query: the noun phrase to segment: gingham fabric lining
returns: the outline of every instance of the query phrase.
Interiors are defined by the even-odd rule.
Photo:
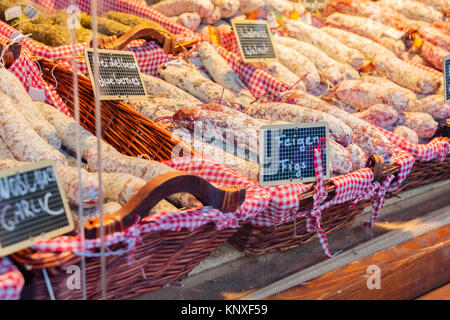
[[[137,16],[149,19],[161,25],[177,36],[178,41],[199,39],[198,35],[183,26],[173,23],[164,15],[144,4],[136,1],[116,0],[101,0],[98,4],[98,14],[99,16],[108,11],[116,11],[133,14]],[[33,2],[49,10],[54,11],[68,8],[71,4],[72,0],[33,0]],[[91,0],[76,0],[75,5],[82,11],[90,14],[91,10]]]
[[[8,70],[14,74],[21,82],[27,91],[32,87],[39,89],[44,89],[45,93],[46,103],[53,105],[59,110],[65,114],[70,115],[67,107],[51,85],[44,81],[41,76],[38,68],[29,58],[30,54],[26,48],[22,48],[20,57],[10,66]],[[9,38],[0,33],[0,41],[8,42]],[[1,28],[1,21],[0,26]]]
[[[188,157],[184,157],[164,162],[168,165],[178,170],[188,172],[199,175],[209,181],[218,185],[227,186],[238,186],[246,188],[246,199],[239,209],[232,213],[223,213],[218,210],[207,207],[178,212],[163,212],[145,218],[139,223],[122,232],[117,232],[105,237],[105,244],[108,246],[122,242],[129,243],[131,247],[135,245],[136,240],[140,234],[150,232],[163,230],[178,231],[184,228],[190,230],[194,230],[201,226],[210,222],[215,222],[217,230],[228,228],[239,228],[239,222],[253,217],[263,211],[269,204],[270,196],[269,192],[255,183],[241,176],[233,170],[207,159]],[[63,252],[67,251],[76,252],[81,251],[81,242],[78,236],[65,236],[52,239],[41,241],[32,246],[33,249],[41,251],[58,252]],[[100,239],[94,239],[92,240],[86,240],[86,250],[94,250],[100,246]]]
[[[20,298],[20,294],[24,285],[24,277],[12,262],[6,257],[0,257],[0,300],[16,300]]]
[[[403,138],[395,135],[391,132],[381,128],[378,129],[388,138],[390,142],[411,154],[416,160],[426,162],[434,159],[438,159],[439,161],[443,161],[450,152],[450,147],[449,143],[443,140],[436,138],[426,144],[414,144]]]
[[[144,40],[135,40],[126,46],[125,50],[134,52],[141,72],[156,76],[158,75],[158,69],[159,65],[172,59],[164,51],[160,46],[152,42],[147,42]],[[52,47],[41,44],[29,38],[21,41],[22,46],[27,49],[30,55],[55,60],[63,58],[71,61],[75,49],[76,56],[83,56],[83,47],[89,47],[89,43],[77,43],[75,46],[69,45],[58,47]],[[17,30],[5,23],[0,21],[0,33],[8,38]],[[87,75],[88,73],[86,64],[83,60],[79,60],[79,69],[83,74]]]

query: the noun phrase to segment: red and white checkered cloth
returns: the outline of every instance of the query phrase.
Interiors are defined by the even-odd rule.
[[[0,257],[0,300],[16,300],[20,298],[21,291],[24,285],[24,278],[20,271],[16,267],[7,257]]]
[[[142,233],[164,230],[179,231],[182,229],[194,230],[203,225],[212,222],[216,223],[216,229],[219,230],[226,228],[239,228],[239,221],[247,220],[254,217],[268,207],[270,199],[270,194],[266,189],[261,187],[255,182],[243,177],[233,170],[222,165],[207,159],[192,157],[185,157],[164,162],[168,165],[178,170],[192,173],[200,176],[213,183],[223,186],[238,186],[246,188],[246,198],[244,203],[234,213],[224,213],[218,210],[208,207],[177,212],[162,212],[145,218],[137,224],[122,232],[117,232],[105,237],[105,242],[106,246],[122,242],[128,242],[135,246],[135,239]],[[61,252],[68,251],[77,252],[81,251],[81,245],[80,238],[76,236],[63,236],[52,239],[38,242],[31,248],[41,251]],[[86,250],[94,250],[100,246],[100,239],[86,240]]]

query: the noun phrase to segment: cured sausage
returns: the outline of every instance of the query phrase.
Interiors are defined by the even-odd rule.
[[[431,95],[417,101],[417,103],[411,106],[407,111],[418,112],[422,112],[430,114],[435,120],[442,120],[450,118],[450,106],[445,101],[443,95]]]
[[[368,156],[357,144],[353,143],[346,147],[346,149],[350,154],[352,161],[353,166],[351,171],[355,171],[366,167],[367,166]]]
[[[381,104],[376,104],[362,112],[353,114],[355,116],[376,126],[386,129],[391,127],[397,122],[398,118],[398,114],[396,110],[392,107],[387,105]]]
[[[277,61],[273,61],[271,62],[263,62],[262,65],[265,71],[267,72],[279,80],[287,84],[293,89],[297,89],[305,91],[307,86],[301,81],[301,78]]]
[[[393,130],[394,135],[401,137],[414,144],[418,144],[419,142],[419,138],[416,132],[413,130],[407,127],[403,126],[398,126]]]
[[[419,138],[431,138],[435,133],[437,129],[438,123],[433,119],[431,115],[425,113],[417,112],[405,112],[404,117],[400,117],[399,124],[407,127],[415,131]]]
[[[43,160],[51,160],[57,165],[67,165],[67,160],[58,150],[51,146],[42,138],[37,134],[26,120],[24,115],[16,108],[10,98],[4,94],[0,93],[0,135],[7,145],[9,149],[16,159],[22,161],[35,162]]]
[[[247,107],[244,112],[249,115],[256,118],[277,121],[287,121],[295,123],[306,123],[327,122],[329,126],[330,136],[339,143],[345,146],[349,145],[352,141],[352,135],[353,133],[351,129],[341,121],[333,116],[326,113],[304,107],[296,106],[292,104],[280,103],[264,103],[256,104],[256,103]]]
[[[432,7],[417,1],[403,0],[383,0],[379,2],[399,12],[408,18],[414,20],[420,20],[428,22],[432,23],[431,22],[443,20],[443,16],[442,13]]]
[[[188,12],[198,12],[201,18],[208,18],[212,15],[215,8],[213,3],[209,0],[167,0],[160,2],[153,5],[151,7],[156,10],[168,17],[174,16],[178,16],[183,13]]]
[[[323,50],[326,54],[340,62],[345,63],[350,65],[358,70],[362,69],[367,64],[362,53],[357,50],[348,47],[320,29],[297,20],[285,20],[285,30],[288,35],[299,40],[307,42]]]
[[[333,59],[323,52],[323,51],[308,43],[291,38],[285,37],[274,37],[274,42],[283,45],[290,47],[301,53],[313,62],[320,74],[322,82],[327,84],[336,85],[341,81],[347,79],[359,79],[359,73],[349,65],[341,63]]]

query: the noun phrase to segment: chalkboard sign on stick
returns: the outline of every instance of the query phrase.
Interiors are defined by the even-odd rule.
[[[0,171],[0,257],[4,256],[28,247],[32,245],[39,240],[55,237],[74,230],[74,222],[62,189],[54,168],[50,160]]]
[[[84,51],[85,58],[88,68],[89,75],[93,86],[94,92],[100,100],[125,100],[146,99],[147,95],[136,59],[134,52],[98,49],[98,59],[99,73],[97,85],[94,85],[94,50],[91,48],[85,48]]]
[[[276,125],[268,125],[260,128],[259,141],[259,181],[261,185],[266,186],[280,185],[292,183],[302,183],[311,182],[316,180],[314,166],[314,154],[313,150],[319,146],[323,147],[321,155],[322,161],[324,179],[328,179],[330,175],[329,154],[329,133],[328,124],[324,122],[317,123]]]
[[[246,62],[260,62],[278,60],[273,46],[271,33],[267,21],[257,20],[232,20],[231,22],[235,33],[242,58]]]
[[[443,68],[444,70],[444,89],[445,101],[448,102],[450,101],[450,55],[449,55],[445,57],[444,58]]]

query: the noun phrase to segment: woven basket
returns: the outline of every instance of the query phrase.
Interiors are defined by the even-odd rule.
[[[276,249],[285,250],[300,246],[316,238],[316,232],[307,232],[306,225],[306,219],[302,217],[292,221],[274,227],[258,226],[248,223],[244,224],[238,231],[229,241],[232,244],[239,250],[244,252],[249,255],[259,255]],[[341,204],[334,205],[322,212],[321,226],[327,234],[346,228],[353,224],[356,217],[363,212],[365,208],[371,204],[371,200],[359,201],[356,205],[352,206],[352,201],[345,202]],[[397,173],[399,169],[397,165],[383,165],[379,162],[372,170],[374,174],[374,179],[379,181],[391,174]],[[314,191],[303,193],[299,208],[300,213],[312,208]],[[334,196],[334,185],[330,182],[326,182],[325,187],[328,193],[327,201],[331,200]]]
[[[128,255],[124,254],[117,256],[113,255],[106,258],[107,299],[125,299],[143,293],[158,289],[165,285],[175,282],[187,276],[189,272],[214,250],[226,241],[235,233],[237,229],[225,229],[218,232],[215,228],[214,223],[209,223],[193,231],[184,230],[179,232],[161,231],[148,233],[142,236],[142,243],[136,247],[134,254],[135,261],[128,265]],[[71,274],[66,272],[67,266],[74,265],[81,267],[81,258],[75,254],[67,252],[61,254],[37,252],[28,249],[15,253],[12,257],[20,266],[28,284],[24,290],[24,299],[51,299],[43,275],[42,269],[46,269],[48,274],[55,299],[82,299],[82,289],[68,289]],[[88,299],[101,299],[100,258],[86,258],[86,285]],[[125,248],[122,243],[110,249],[114,250]]]

